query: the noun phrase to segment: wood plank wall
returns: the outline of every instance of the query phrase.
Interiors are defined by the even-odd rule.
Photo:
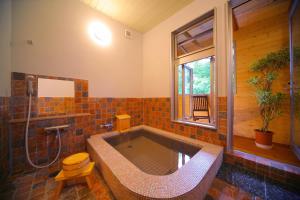
[[[237,82],[237,92],[234,98],[234,134],[250,138],[254,138],[254,128],[261,128],[261,121],[259,116],[259,112],[253,88],[246,82],[252,74],[249,71],[249,67],[254,61],[270,52],[275,51],[288,46],[288,11],[282,12],[275,16],[252,23],[234,32],[234,39],[236,43],[236,56]],[[289,101],[288,90],[286,90],[289,79],[289,69],[288,65],[280,74],[277,82],[274,86],[275,90],[284,92],[287,95],[284,103],[284,112],[281,117],[271,122],[270,130],[275,132],[273,140],[277,143],[285,144],[289,144],[290,127],[289,112]],[[286,4],[284,8],[286,10]]]
[[[295,92],[295,114],[296,112],[295,119],[295,144],[297,144],[300,148],[300,89],[296,89]],[[296,12],[295,11],[295,15],[294,19],[298,19],[293,22],[293,43],[294,47],[300,48],[300,22],[299,24],[300,16],[300,10],[299,5]],[[294,60],[294,81],[297,87],[299,87],[300,85],[300,59],[299,57]]]

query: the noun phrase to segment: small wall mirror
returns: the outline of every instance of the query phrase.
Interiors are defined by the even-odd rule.
[[[38,78],[38,97],[74,97],[75,95],[74,81],[64,80],[51,79],[43,78]]]

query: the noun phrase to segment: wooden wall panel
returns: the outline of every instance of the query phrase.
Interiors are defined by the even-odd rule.
[[[247,81],[253,74],[249,72],[249,68],[252,63],[270,52],[275,51],[288,46],[288,13],[287,10],[283,14],[282,12],[277,15],[267,19],[263,18],[263,20],[256,20],[256,22],[241,28],[234,33],[234,39],[236,43],[236,56],[237,84],[237,92],[234,98],[235,103],[234,108],[234,134],[250,138],[254,138],[254,133],[253,129],[261,127],[261,121],[259,115],[259,111],[256,100],[254,90],[248,83]],[[284,112],[281,117],[271,122],[270,130],[274,132],[274,142],[285,144],[289,144],[289,130],[290,126],[289,109],[289,99],[287,87],[288,87],[289,75],[288,65],[280,74],[277,82],[274,86],[275,90],[284,92],[287,95],[284,103]]]
[[[297,144],[300,148],[300,89],[295,89],[295,114],[296,112],[295,119],[295,144]],[[293,23],[293,32],[292,30],[293,36],[293,42],[294,48],[300,48],[300,21],[299,23],[300,17],[300,8],[298,5],[298,7],[296,10]],[[294,60],[294,84],[295,82],[297,88],[299,88],[300,84],[300,59],[299,57]]]

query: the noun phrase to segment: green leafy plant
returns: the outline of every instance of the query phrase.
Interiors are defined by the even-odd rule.
[[[257,74],[250,78],[249,82],[256,90],[256,96],[259,107],[261,119],[262,119],[262,126],[260,130],[265,133],[269,131],[269,125],[272,120],[281,115],[282,111],[281,110],[282,103],[284,99],[284,95],[280,92],[274,92],[272,89],[273,82],[276,80],[281,69],[288,66],[289,60],[289,49],[285,48],[280,50],[276,52],[272,52],[268,54],[254,63],[250,67],[250,71],[254,72]]]

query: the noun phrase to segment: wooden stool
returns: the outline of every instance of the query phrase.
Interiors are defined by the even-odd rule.
[[[79,153],[70,156],[63,160],[63,168],[55,178],[55,179],[58,183],[55,193],[55,199],[58,199],[61,192],[64,186],[65,182],[65,181],[81,177],[85,177],[85,179],[87,183],[89,188],[91,189],[93,184],[93,171],[95,163],[89,161],[89,157],[88,153]]]

